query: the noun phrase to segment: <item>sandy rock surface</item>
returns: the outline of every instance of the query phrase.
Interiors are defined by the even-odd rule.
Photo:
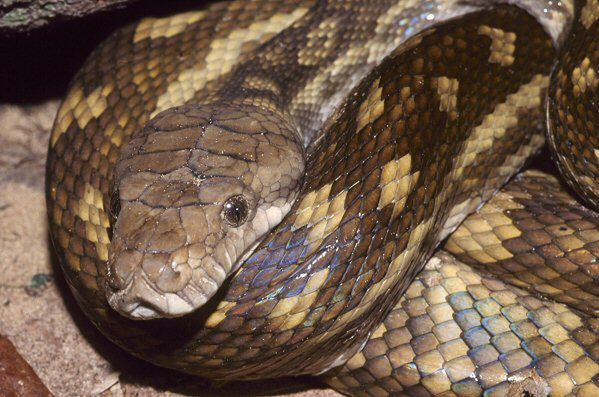
[[[0,3],[0,32],[14,33],[18,33],[35,29],[58,21],[81,17],[119,7],[124,7],[133,0],[102,0],[104,1],[90,0],[67,1],[61,0],[5,0]]]
[[[217,385],[211,385],[206,381],[158,368],[129,356],[102,337],[84,317],[72,298],[53,256],[47,228],[44,188],[45,160],[49,133],[58,105],[58,100],[49,100],[39,105],[20,105],[0,104],[0,333],[8,337],[46,385],[57,396],[158,396],[190,395],[201,396],[254,396],[258,395],[331,397],[340,395],[311,378]]]

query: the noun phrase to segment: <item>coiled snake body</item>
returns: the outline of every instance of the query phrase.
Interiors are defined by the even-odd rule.
[[[494,195],[544,143],[543,118],[548,113],[551,146],[564,172],[576,175],[574,188],[594,206],[597,157],[588,142],[595,142],[598,45],[591,37],[598,29],[599,4],[524,0],[517,6],[476,1],[258,1],[215,4],[205,9],[159,19],[147,19],[116,32],[91,55],[71,85],[57,117],[50,141],[47,187],[51,233],[70,287],[87,315],[105,335],[131,353],[163,366],[216,379],[247,379],[321,373],[334,388],[352,395],[463,395],[519,393],[592,395],[599,392],[596,256],[599,252],[599,218],[561,191],[555,178],[530,170]],[[444,252],[437,254],[414,280],[439,243],[488,200],[492,199],[450,236],[445,248],[467,264]],[[545,112],[542,106],[556,47],[563,49],[549,90],[553,95]]]

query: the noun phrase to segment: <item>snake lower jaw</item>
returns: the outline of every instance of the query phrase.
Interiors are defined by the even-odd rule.
[[[109,267],[109,270],[104,288],[107,301],[112,308],[122,315],[131,319],[142,320],[180,317],[190,313],[203,306],[217,291],[227,275],[226,271],[217,265],[208,270],[201,267],[193,269],[186,263],[181,263],[176,266],[172,264],[163,266],[160,273],[171,273],[169,278],[178,281],[174,286],[172,282],[166,285],[163,279],[153,280],[142,266],[135,269],[124,279],[116,275],[113,267]]]
[[[188,283],[182,290],[175,292],[163,292],[153,285],[142,272],[136,272],[122,289],[115,289],[108,285],[106,289],[106,297],[110,306],[121,315],[134,320],[147,320],[163,318],[177,318],[188,314],[203,306],[214,293],[218,290],[219,286],[215,281],[203,279],[201,288],[194,283]]]

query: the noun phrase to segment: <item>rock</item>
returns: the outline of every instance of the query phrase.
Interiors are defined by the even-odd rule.
[[[113,9],[125,7],[129,3],[136,1],[134,0],[104,0],[100,1],[94,0],[67,1],[59,0],[9,0],[0,2],[0,32],[7,33],[15,33],[29,31],[59,21],[71,19]]]
[[[12,343],[5,337],[0,334],[0,390],[3,396],[9,397],[13,396],[17,397],[36,397],[53,396],[39,378],[32,368],[19,354]]]

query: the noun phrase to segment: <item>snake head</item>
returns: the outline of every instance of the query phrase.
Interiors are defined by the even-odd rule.
[[[122,315],[135,319],[168,318],[182,316],[199,308],[213,295],[269,230],[280,222],[296,198],[303,169],[303,149],[291,126],[269,111],[246,105],[208,105],[174,108],[160,113],[132,138],[123,151],[115,169],[110,207],[114,220],[108,263],[106,293],[109,304]]]

